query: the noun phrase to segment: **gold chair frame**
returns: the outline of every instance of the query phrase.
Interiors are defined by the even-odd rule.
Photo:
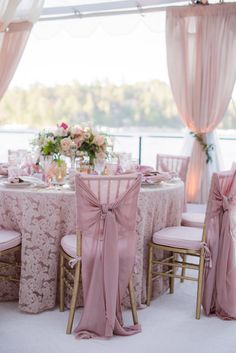
[[[69,266],[65,266],[65,260],[69,261],[73,260],[60,246],[60,284],[59,291],[60,303],[59,307],[61,312],[65,311],[64,310],[65,295],[64,294],[66,286],[72,295],[70,306],[70,310],[67,325],[66,333],[71,334],[74,318],[75,313],[79,287],[81,270],[81,259],[76,264],[75,269],[71,269]],[[132,279],[130,279],[129,282],[128,287],[130,299],[132,314],[133,321],[134,325],[138,323],[138,317],[137,313],[136,304],[135,294],[133,286]],[[77,246],[76,253],[77,257],[81,257],[81,233],[78,231],[76,235]]]
[[[13,262],[6,260],[0,260],[0,281],[6,281],[19,282],[20,280],[20,276],[21,262],[19,262],[15,259],[14,262]],[[21,244],[20,244],[16,246],[2,251],[0,251],[0,255],[1,257],[7,255],[14,255],[15,258],[17,251],[18,252],[20,252],[21,248]],[[15,270],[15,274],[13,275],[2,274],[1,270],[10,270],[8,269],[13,269]]]
[[[148,269],[147,282],[147,304],[149,307],[151,298],[152,290],[152,285],[153,281],[157,278],[164,277],[169,277],[170,294],[174,293],[174,279],[178,277],[181,281],[185,280],[189,280],[194,281],[198,283],[197,288],[196,315],[196,319],[200,319],[201,311],[202,293],[203,285],[204,263],[204,248],[202,247],[198,250],[183,248],[179,248],[156,244],[150,241],[148,245],[149,247]],[[159,260],[154,259],[154,250],[159,250],[163,251],[166,256]],[[198,270],[198,276],[196,277],[186,275],[186,269]],[[187,255],[192,256],[199,258],[199,262],[197,264],[192,262],[187,262]],[[205,242],[205,227],[204,225],[203,232],[202,242]],[[162,270],[160,271],[153,269],[154,266],[161,266]],[[176,272],[178,268],[182,269],[180,276]],[[166,266],[166,270],[162,269]]]

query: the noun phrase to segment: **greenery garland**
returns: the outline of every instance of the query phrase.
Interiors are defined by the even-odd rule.
[[[198,133],[190,132],[190,133],[200,144],[204,153],[206,154],[206,163],[212,162],[212,156],[211,156],[210,152],[214,150],[214,144],[208,144],[204,142],[203,135],[202,133]]]

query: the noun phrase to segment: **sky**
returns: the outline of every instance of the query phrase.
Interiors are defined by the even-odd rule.
[[[156,79],[168,82],[168,77],[166,61],[165,34],[164,26],[165,20],[164,13],[157,13],[150,15],[144,15],[114,16],[109,18],[62,21],[41,22],[35,25],[20,63],[10,86],[21,86],[26,87],[33,83],[38,82],[48,85],[68,83],[74,80],[88,84],[97,80],[106,80],[116,83],[131,83]]]

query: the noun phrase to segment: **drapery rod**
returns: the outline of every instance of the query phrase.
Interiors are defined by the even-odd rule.
[[[203,4],[197,0],[190,1],[187,5],[186,2],[182,2],[179,4],[173,3],[168,6],[155,6],[144,8],[137,2],[136,8],[132,9],[120,10],[96,11],[89,13],[83,13],[75,8],[71,10],[75,11],[71,14],[65,15],[44,15],[39,18],[40,22],[46,21],[61,20],[80,19],[87,18],[104,17],[122,15],[127,15],[138,14],[142,16],[147,13],[164,12],[169,8],[174,6],[176,7],[185,5],[186,6],[209,6],[219,4],[223,4],[225,1],[221,0],[217,3],[211,4]]]
[[[165,10],[169,7],[166,6],[162,7],[161,6],[157,7],[147,8],[142,8],[142,7],[138,5],[136,9],[126,10],[112,11],[100,12],[86,13],[82,13],[77,10],[75,10],[73,14],[69,15],[56,16],[42,17],[39,18],[39,22],[44,21],[61,20],[76,19],[90,18],[97,17],[104,17],[111,16],[124,15],[137,14],[142,15],[146,13],[152,13],[160,11],[167,11]]]

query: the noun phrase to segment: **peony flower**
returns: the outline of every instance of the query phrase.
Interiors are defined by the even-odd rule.
[[[75,136],[79,136],[83,135],[83,131],[81,127],[77,126],[72,126],[70,129],[70,131],[71,135]]]
[[[66,153],[67,152],[69,152],[71,147],[72,141],[70,138],[65,138],[61,140],[60,143],[62,151]]]
[[[100,147],[104,145],[105,141],[105,140],[104,136],[100,135],[95,135],[94,139],[93,140],[93,144],[94,144]]]
[[[65,129],[62,127],[60,127],[58,126],[54,134],[55,134],[56,137],[64,137],[68,135],[68,133],[67,129]]]
[[[77,146],[79,148],[82,144],[84,140],[83,137],[76,137],[75,139],[74,137],[74,142]]]

